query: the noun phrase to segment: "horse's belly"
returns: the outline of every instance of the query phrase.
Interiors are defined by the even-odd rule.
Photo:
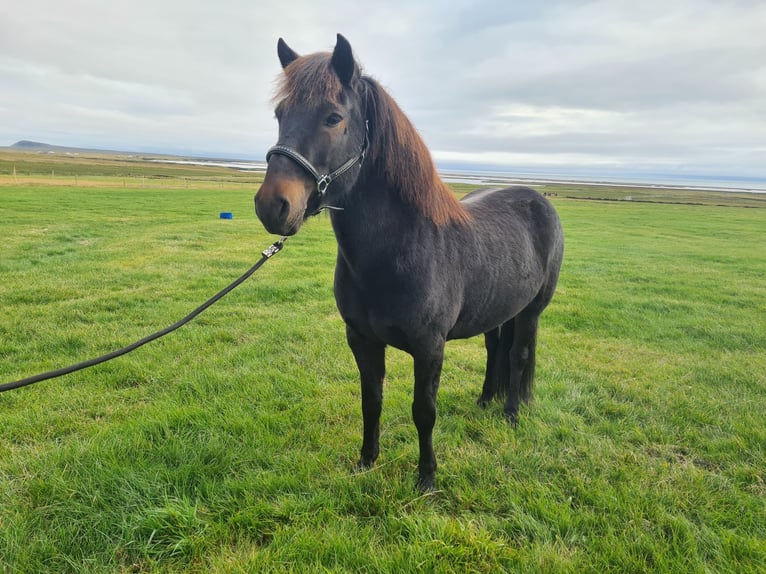
[[[447,338],[452,339],[468,338],[488,332],[510,320],[528,306],[538,293],[540,287],[531,285],[512,293],[506,293],[500,294],[496,292],[490,298],[467,297],[457,320],[449,332]]]
[[[499,313],[469,321],[458,321],[448,333],[447,340],[468,338],[488,332],[501,325],[519,313],[515,313],[511,312]]]

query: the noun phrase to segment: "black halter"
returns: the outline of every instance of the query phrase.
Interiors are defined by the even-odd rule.
[[[265,155],[267,163],[272,155],[276,154],[285,156],[296,162],[302,167],[315,179],[320,200],[325,196],[328,187],[331,183],[358,163],[361,166],[365,158],[369,144],[368,132],[369,130],[368,121],[365,119],[365,134],[363,143],[360,151],[358,155],[351,158],[335,170],[327,174],[321,175],[311,162],[296,150],[286,145],[278,144],[270,148]]]

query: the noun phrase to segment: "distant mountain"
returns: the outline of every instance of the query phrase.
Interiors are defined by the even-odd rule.
[[[8,147],[20,151],[64,153],[81,153],[85,152],[92,153],[119,154],[123,154],[128,152],[122,152],[111,150],[91,149],[63,146],[52,145],[47,143],[25,140],[21,140]]]
[[[27,140],[21,140],[7,147],[0,146],[0,149],[13,150],[20,152],[24,152],[44,154],[79,154],[117,156],[126,156],[130,158],[138,157],[143,158],[157,159],[172,158],[182,158],[197,159],[199,156],[181,156],[169,153],[151,152],[122,151],[105,149],[91,148],[83,148],[67,146],[61,146]]]
[[[10,147],[14,148],[29,149],[46,149],[50,147],[48,144],[26,140],[22,140],[15,143]]]

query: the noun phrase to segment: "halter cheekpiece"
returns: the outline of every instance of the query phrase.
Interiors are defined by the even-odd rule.
[[[309,160],[292,147],[286,145],[280,144],[275,145],[268,150],[266,154],[266,158],[267,164],[273,154],[283,155],[293,160],[308,172],[315,179],[317,186],[317,191],[321,200],[326,193],[328,186],[335,180],[357,164],[361,165],[365,158],[369,144],[369,139],[368,135],[369,127],[369,122],[365,119],[365,132],[364,141],[358,155],[351,158],[335,170],[322,176]]]

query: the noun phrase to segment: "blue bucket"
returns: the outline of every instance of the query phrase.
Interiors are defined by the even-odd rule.
[[[225,219],[232,220],[233,218],[233,213],[231,212],[221,212],[219,217],[221,218],[219,219]]]

